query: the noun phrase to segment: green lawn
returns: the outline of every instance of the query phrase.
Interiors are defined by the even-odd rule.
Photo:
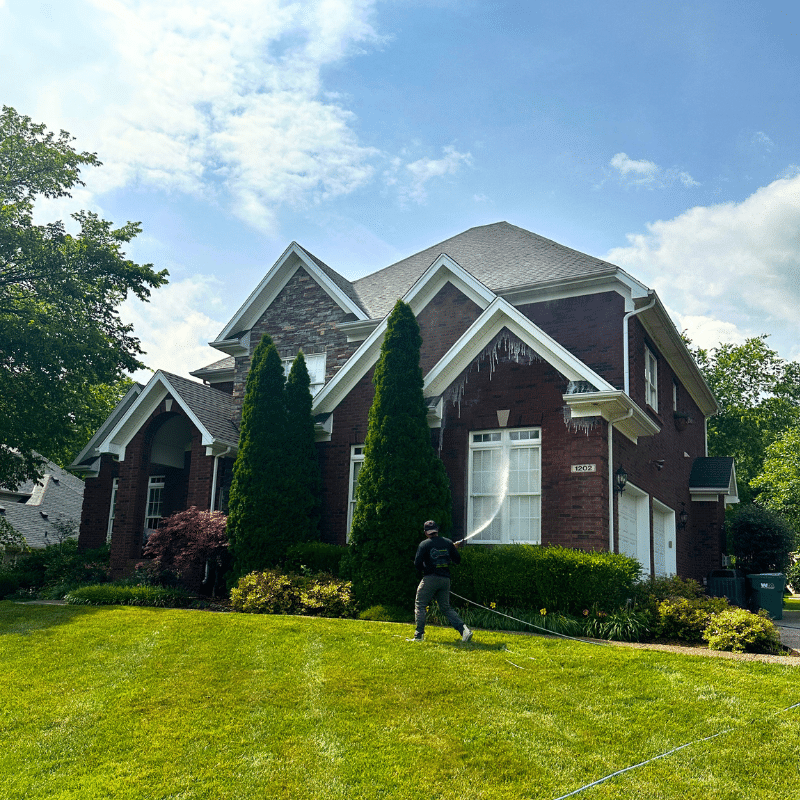
[[[785,610],[794,611],[800,611],[800,597],[791,597],[789,598],[784,598],[783,606]]]
[[[0,602],[0,798],[192,799],[356,798],[555,799],[616,771],[717,732],[734,729],[576,794],[587,800],[618,798],[788,799],[800,797],[800,708],[784,710],[800,700],[800,669],[790,666],[700,657],[480,631],[470,645],[461,644],[452,630],[430,628],[424,644],[407,643],[412,627],[382,623],[122,607],[26,606]]]

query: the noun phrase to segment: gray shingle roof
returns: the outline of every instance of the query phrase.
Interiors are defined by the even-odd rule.
[[[227,443],[234,444],[238,443],[239,433],[233,422],[234,414],[233,400],[231,395],[214,388],[162,370],[164,375],[182,399],[205,428],[214,438]]]
[[[213,373],[218,372],[225,372],[235,369],[235,358],[232,356],[228,356],[199,369],[190,372],[191,375],[199,377],[204,377],[209,376]]]
[[[506,222],[501,222],[472,228],[372,274],[355,281],[353,285],[363,307],[373,319],[382,318],[391,311],[396,301],[405,294],[438,256],[445,253],[491,290],[497,292],[549,280],[582,277],[617,270],[616,266],[567,247]]]
[[[47,462],[44,477],[39,485],[30,484],[26,488],[32,492],[26,503],[17,502],[12,497],[0,497],[0,506],[5,510],[0,512],[15,530],[23,534],[29,546],[33,548],[40,548],[50,544],[57,544],[58,540],[53,522],[70,520],[74,523],[75,539],[80,522],[84,488],[83,481],[51,462]]]
[[[733,477],[734,461],[733,457],[699,457],[693,463],[689,480],[689,487],[699,489],[718,489],[722,491],[727,491]]]

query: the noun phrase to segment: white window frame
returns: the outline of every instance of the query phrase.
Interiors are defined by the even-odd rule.
[[[148,485],[147,503],[145,511],[145,515],[144,530],[146,539],[148,531],[158,528],[158,524],[163,517],[162,513],[163,503],[163,492],[165,485],[165,475],[149,476]]]
[[[658,412],[658,362],[656,357],[649,347],[645,346],[645,396],[646,402],[654,411]]]
[[[482,523],[476,519],[479,505],[484,505],[486,509],[484,520],[491,515],[493,522],[485,529],[471,538],[472,543],[499,544],[516,543],[541,544],[541,499],[542,429],[538,427],[469,431],[467,527],[468,537]],[[513,453],[524,449],[535,452],[535,464],[527,472],[527,481],[532,483],[524,491],[514,491],[520,488],[514,476],[511,466],[515,459]],[[496,473],[496,481],[487,487],[484,481],[476,479],[476,454],[491,452],[490,460],[497,463],[501,470]],[[529,527],[527,535],[521,537],[512,535],[515,508],[521,510],[526,505],[529,514],[524,517]],[[502,501],[497,500],[505,489]],[[507,487],[500,485],[506,478]],[[501,467],[507,465],[508,473]],[[528,498],[527,504],[521,498]]]
[[[347,528],[346,540],[349,542],[354,513],[357,499],[358,476],[364,461],[364,453],[365,445],[351,445],[348,491],[348,505]]]
[[[106,543],[110,543],[111,542],[116,506],[119,481],[119,478],[114,478],[112,482],[112,490],[109,509],[109,515],[108,519]]]
[[[310,390],[313,397],[323,388],[325,381],[326,359],[326,352],[307,354],[304,351],[304,356],[310,379]],[[284,375],[287,379],[296,356],[282,358]]]

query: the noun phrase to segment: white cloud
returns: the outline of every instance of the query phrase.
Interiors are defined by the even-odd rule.
[[[383,42],[370,24],[375,0],[305,0],[301,4],[275,0],[237,0],[236,4],[207,0],[86,0],[71,5],[73,20],[53,19],[38,14],[32,31],[19,10],[14,23],[28,38],[25,49],[48,53],[26,77],[27,87],[18,88],[19,95],[36,99],[36,109],[25,108],[25,113],[71,131],[81,146],[98,151],[105,167],[92,175],[91,189],[97,194],[133,184],[209,197],[221,197],[245,221],[273,233],[275,211],[282,205],[300,205],[347,193],[371,179],[376,149],[361,145],[353,129],[354,118],[337,97],[324,93],[321,70],[363,49]],[[0,47],[24,49],[0,31]],[[57,29],[62,24],[72,25],[68,35]]]
[[[608,260],[621,266],[654,288],[667,306],[678,311],[677,315],[693,338],[704,336],[713,330],[733,341],[764,333],[771,334],[771,344],[786,358],[796,358],[800,353],[800,235],[800,176],[778,180],[760,189],[742,202],[692,208],[674,219],[648,224],[646,233],[628,235],[629,245],[608,252]]]
[[[765,133],[761,131],[757,131],[751,138],[751,142],[754,146],[762,148],[770,152],[774,148],[774,144],[770,137]]]
[[[404,170],[405,175],[399,180],[403,185],[401,192],[401,197],[411,200],[422,205],[427,199],[427,183],[434,178],[456,173],[464,165],[471,166],[472,158],[470,153],[460,153],[451,145],[443,148],[443,157],[439,159],[422,158],[405,165]],[[401,164],[395,159],[394,168],[398,168]]]
[[[685,186],[690,187],[700,185],[690,174],[675,167],[665,170],[652,161],[631,159],[624,151],[614,155],[608,164],[616,171],[620,179],[628,185],[652,188],[663,188],[673,185],[678,182]]]
[[[146,303],[130,298],[120,307],[120,315],[123,321],[134,325],[134,333],[140,340],[145,354],[139,358],[153,370],[160,369],[187,377],[190,372],[225,357],[207,344],[215,338],[229,315],[222,301],[223,285],[219,280],[202,276],[194,276],[180,281],[174,281],[153,291],[150,302]],[[141,371],[133,376],[138,381],[146,383],[152,373]]]

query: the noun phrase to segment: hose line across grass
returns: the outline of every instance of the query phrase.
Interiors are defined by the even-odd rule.
[[[589,640],[577,637],[570,636],[559,632],[553,631],[525,620],[520,619],[472,601],[456,593],[451,591],[451,595],[477,607],[506,618],[545,632],[546,634],[584,643],[601,646],[611,646],[607,643]]]
[[[712,740],[734,730],[737,726],[733,726],[709,736],[703,737],[681,745],[636,764],[623,768],[556,798],[553,800],[565,800],[613,778],[666,757],[693,745]],[[557,636],[575,641],[602,646],[611,646],[607,643],[594,641],[579,638],[556,632],[487,607],[455,593],[451,591],[451,595],[467,603],[539,630],[543,631],[549,635]],[[773,716],[789,711],[796,708],[800,707],[800,701],[774,713]],[[512,662],[512,666],[525,669]]]
[[[668,756],[692,745],[712,740],[731,731],[740,726],[734,726],[706,737],[703,737],[679,746],[639,763],[614,772],[597,780],[583,786],[573,791],[553,799],[556,800],[565,800],[602,783],[610,779]],[[784,709],[774,712],[773,716],[800,707],[800,701]]]

